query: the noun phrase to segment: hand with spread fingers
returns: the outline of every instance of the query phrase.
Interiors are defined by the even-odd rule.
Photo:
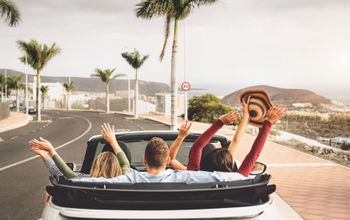
[[[110,124],[109,123],[105,123],[101,125],[101,133],[103,137],[112,147],[115,153],[116,154],[117,154],[122,151],[122,150],[118,144],[116,139],[114,125],[110,126]]]
[[[230,125],[234,123],[236,121],[240,119],[240,116],[238,112],[230,112],[226,114],[219,117],[219,120],[222,122],[226,125]]]
[[[278,107],[274,107],[269,109],[266,120],[272,122],[270,123],[274,124],[281,119],[287,115],[288,108],[287,110],[286,105],[279,105]]]
[[[179,130],[178,138],[179,137],[183,138],[187,137],[190,131],[191,125],[192,127],[192,122],[187,121],[183,124],[182,124]]]
[[[31,145],[33,150],[41,150],[46,151],[52,156],[56,153],[54,148],[51,143],[47,140],[41,137],[40,136],[39,140],[38,140],[34,138],[30,141],[29,140],[29,145]]]
[[[248,98],[241,103],[243,108],[242,110],[243,112],[243,117],[248,117],[249,119],[249,110],[248,108],[251,96],[248,97]]]
[[[112,143],[116,142],[115,131],[114,126],[113,124],[111,127],[109,123],[105,123],[101,125],[101,129],[102,129],[101,133],[103,137],[108,143],[112,144]]]

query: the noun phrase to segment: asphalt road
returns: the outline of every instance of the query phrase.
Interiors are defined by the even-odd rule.
[[[27,126],[6,132],[0,134],[1,139],[0,146],[0,219],[9,219],[13,220],[18,219],[38,219],[41,215],[43,207],[44,193],[45,186],[49,184],[48,173],[40,158],[35,158],[25,162],[22,161],[35,156],[29,149],[28,141],[33,138],[43,137],[48,140],[56,147],[62,147],[56,151],[67,161],[74,162],[77,164],[81,164],[84,157],[87,140],[92,136],[100,133],[100,125],[104,122],[108,122],[115,125],[117,131],[140,130],[168,130],[169,127],[149,120],[141,119],[134,119],[129,116],[114,114],[87,112],[46,111],[42,113],[47,115],[49,120],[42,122],[31,122]],[[69,144],[62,146],[67,143]]]

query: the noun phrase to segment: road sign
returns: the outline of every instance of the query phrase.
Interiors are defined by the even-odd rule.
[[[191,84],[188,82],[186,81],[181,84],[181,89],[184,91],[189,91],[191,88]]]

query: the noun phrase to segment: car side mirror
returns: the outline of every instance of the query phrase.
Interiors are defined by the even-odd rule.
[[[77,170],[76,169],[76,164],[72,162],[66,162],[66,165],[73,171]]]
[[[267,167],[267,165],[263,163],[259,162],[256,162],[252,169],[250,173],[250,175],[258,175],[262,174],[266,171]]]

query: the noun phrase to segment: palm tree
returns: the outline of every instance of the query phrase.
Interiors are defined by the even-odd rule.
[[[198,7],[202,5],[208,5],[216,2],[218,0],[143,0],[136,5],[136,13],[137,17],[141,17],[147,19],[151,19],[154,15],[159,16],[165,16],[166,19],[165,24],[165,38],[162,51],[160,55],[160,60],[162,60],[164,55],[167,42],[169,34],[170,26],[171,21],[174,20],[174,30],[172,50],[171,67],[171,130],[176,130],[176,111],[177,89],[176,66],[176,59],[178,36],[178,21],[187,17],[190,13],[193,8]]]
[[[5,101],[4,100],[4,88],[7,82],[6,78],[4,74],[0,74],[0,80],[1,94],[1,102]]]
[[[15,75],[13,76],[8,78],[9,89],[10,88],[15,89],[16,91],[16,111],[19,112],[19,104],[20,106],[19,99],[19,90],[25,89],[25,84],[21,82],[22,78],[23,78],[23,74],[17,76]]]
[[[5,21],[10,27],[15,26],[20,22],[21,18],[18,8],[14,2],[7,0],[0,0],[0,17],[5,17]]]
[[[40,90],[40,72],[45,66],[51,58],[60,53],[61,50],[58,46],[57,48],[55,43],[53,43],[49,48],[45,43],[44,45],[40,44],[35,40],[32,40],[28,42],[28,43],[24,41],[19,40],[18,39],[17,44],[20,50],[24,51],[24,56],[20,57],[19,59],[22,63],[27,64],[29,64],[35,71],[36,69],[36,107],[37,111],[36,113],[36,117],[38,121],[41,121],[40,98],[39,94]]]
[[[42,95],[43,109],[47,109],[45,107],[45,97],[49,89],[48,86],[45,86],[43,84],[40,88],[41,94]]]
[[[67,99],[67,110],[70,111],[71,109],[71,104],[70,102],[71,90],[75,89],[74,88],[74,82],[72,81],[69,83],[64,83],[63,85],[65,89],[68,94]]]
[[[113,70],[108,69],[102,70],[98,68],[94,69],[95,73],[91,74],[91,77],[96,77],[100,78],[102,82],[106,83],[106,111],[108,114],[110,110],[109,97],[109,85],[110,81],[118,77],[125,76],[125,74],[116,74],[115,76],[111,77],[116,68],[112,69]]]
[[[134,52],[128,53],[129,52],[125,52],[121,54],[123,58],[125,58],[128,63],[134,68],[136,72],[135,75],[135,96],[134,101],[135,99],[134,117],[137,118],[138,118],[138,70],[149,56],[150,55],[141,56],[137,50],[135,49],[134,48]]]

